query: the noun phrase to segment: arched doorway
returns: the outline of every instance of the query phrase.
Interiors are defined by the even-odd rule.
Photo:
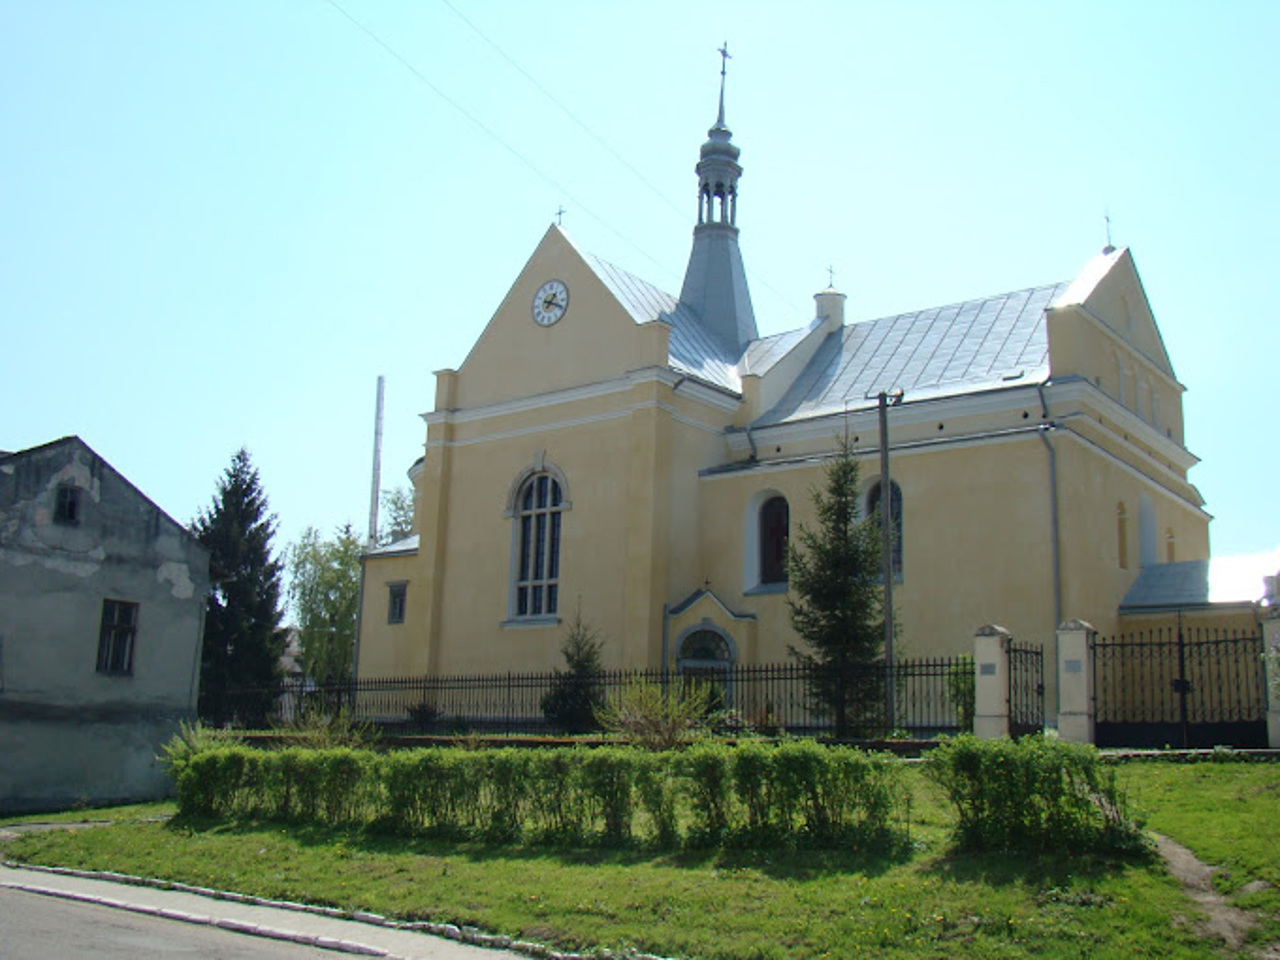
[[[716,708],[732,706],[732,673],[736,660],[736,649],[730,637],[722,631],[708,624],[703,624],[690,630],[680,640],[677,649],[677,672],[682,678],[711,684]]]

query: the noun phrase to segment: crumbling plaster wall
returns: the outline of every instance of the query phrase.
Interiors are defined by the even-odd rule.
[[[209,586],[208,555],[193,538],[83,443],[70,439],[0,460],[0,809],[23,809],[83,800],[116,800],[164,795],[168,784],[154,756],[181,719],[194,716],[205,599]],[[110,675],[97,672],[97,654],[104,598],[139,604],[131,675]],[[79,515],[74,526],[54,521],[58,487],[66,483],[81,489]]]

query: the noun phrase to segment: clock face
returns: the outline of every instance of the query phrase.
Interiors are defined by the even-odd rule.
[[[543,326],[549,326],[557,322],[566,312],[569,300],[569,293],[566,285],[558,280],[550,280],[543,284],[534,296],[532,304],[532,315],[536,323]]]

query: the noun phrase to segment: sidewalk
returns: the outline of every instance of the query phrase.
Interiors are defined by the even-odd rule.
[[[384,957],[394,960],[526,960],[529,956],[553,958],[561,956],[544,947],[481,934],[474,930],[439,924],[399,924],[373,914],[349,915],[342,911],[265,900],[177,884],[166,884],[109,874],[4,864],[0,864],[0,887],[92,903],[188,923],[199,924],[361,956]],[[514,945],[519,952],[501,948]]]

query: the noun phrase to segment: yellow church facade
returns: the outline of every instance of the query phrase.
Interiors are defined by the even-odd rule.
[[[1208,516],[1186,474],[1196,461],[1184,444],[1181,392],[1129,250],[1106,248],[1069,281],[873,320],[847,321],[844,295],[831,289],[816,294],[813,322],[785,334],[759,337],[738,246],[738,151],[725,124],[721,107],[698,162],[698,219],[683,288],[677,297],[578,249],[559,226],[550,226],[459,370],[439,370],[423,458],[413,467],[415,535],[366,556],[356,670],[361,678],[548,670],[558,666],[566,624],[579,612],[603,637],[606,666],[636,668],[706,661],[779,662],[798,641],[789,623],[785,562],[787,539],[814,520],[812,497],[839,437],[848,436],[862,461],[863,507],[873,511],[881,498],[877,394],[902,395],[888,412],[898,656],[938,656],[969,652],[975,627],[998,622],[1017,638],[1052,645],[1055,627],[1066,618],[1086,619],[1104,634],[1117,631],[1120,604],[1145,566],[1209,557]]]

